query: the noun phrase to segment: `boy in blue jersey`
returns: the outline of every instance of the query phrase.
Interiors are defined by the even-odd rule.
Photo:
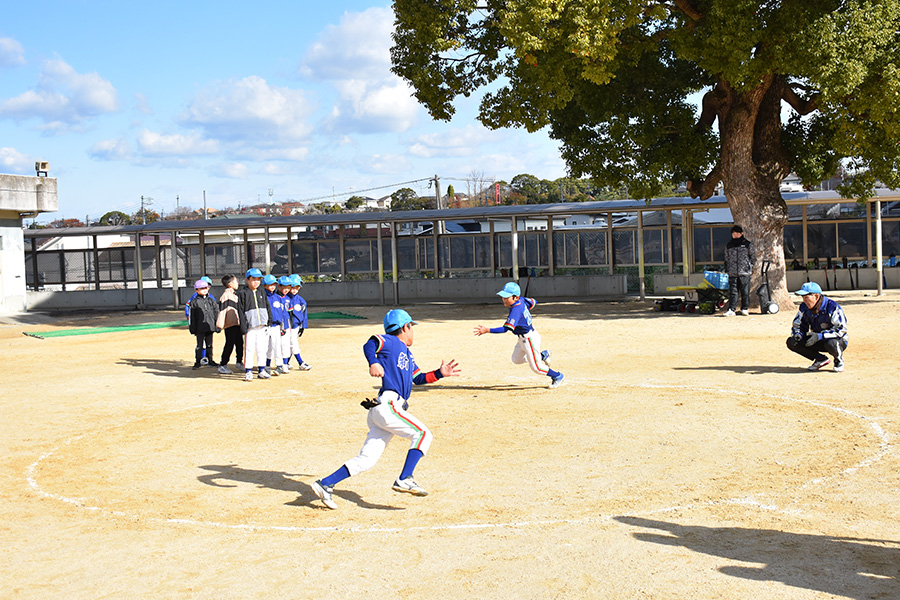
[[[299,339],[303,334],[308,325],[307,302],[299,293],[303,281],[298,274],[294,274],[289,277],[290,287],[287,296],[290,319],[290,330],[286,336],[282,351],[284,365],[288,367],[291,356],[296,359],[299,369],[304,371],[311,370],[311,366],[303,360],[300,354]]]
[[[535,299],[522,297],[519,285],[514,282],[509,282],[497,294],[509,311],[507,319],[503,326],[492,328],[483,325],[479,325],[474,328],[474,335],[479,336],[489,333],[499,333],[512,332],[518,337],[511,359],[514,364],[528,363],[534,373],[551,377],[550,388],[557,388],[563,383],[564,375],[560,372],[553,370],[549,366],[550,351],[540,351],[541,341],[541,336],[533,326],[530,311],[536,304]]]
[[[843,352],[848,346],[847,320],[843,310],[837,302],[823,295],[821,288],[816,282],[806,282],[795,294],[802,296],[802,303],[792,323],[791,335],[786,341],[788,349],[813,361],[808,370],[819,371],[831,362],[826,353],[834,357],[833,372],[840,372],[844,370]]]
[[[443,361],[439,369],[425,373],[420,371],[409,349],[413,344],[413,325],[417,324],[404,309],[396,309],[388,312],[384,319],[385,335],[372,335],[363,347],[371,377],[381,377],[382,383],[377,398],[361,403],[368,410],[367,421],[369,430],[360,453],[330,475],[311,484],[312,489],[328,508],[336,510],[337,506],[333,499],[333,487],[340,481],[368,470],[376,464],[389,442],[395,435],[412,440],[401,474],[391,487],[395,491],[424,497],[428,493],[413,480],[413,471],[430,446],[434,435],[423,423],[407,411],[412,385],[431,383],[446,376],[458,376],[459,370],[455,360]]]
[[[288,372],[282,362],[282,338],[289,328],[289,315],[285,306],[284,297],[278,290],[278,281],[275,276],[268,274],[263,277],[262,284],[265,290],[272,318],[268,328],[268,338],[266,358],[266,372],[273,376]]]

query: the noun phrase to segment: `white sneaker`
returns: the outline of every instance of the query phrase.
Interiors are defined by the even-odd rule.
[[[265,371],[270,377],[274,376],[278,376],[280,374],[279,371],[277,367],[273,370],[272,371],[271,367],[267,367],[266,366]]]
[[[844,371],[844,364],[842,359],[835,359],[834,365],[833,367],[833,371],[839,373]]]
[[[749,316],[749,311],[746,309],[742,309],[739,313],[743,316]]]
[[[541,353],[541,358],[544,363],[548,365],[550,364],[551,351],[549,350],[543,350]]]
[[[209,359],[205,356],[201,358],[200,363],[201,365],[205,366],[209,364]]]
[[[730,309],[723,313],[723,316],[728,317],[735,316],[735,311],[731,309]]]
[[[301,370],[306,371],[311,370],[312,366],[305,362],[303,362],[297,367]]]
[[[333,487],[325,486],[320,480],[316,480],[311,485],[311,487],[314,492],[323,502],[328,509],[337,509],[338,505],[334,501],[332,495],[333,491]]]
[[[427,496],[428,492],[414,481],[412,477],[409,477],[403,480],[397,479],[392,486],[393,491],[408,493],[418,496]]]
[[[813,362],[808,368],[809,371],[816,371],[820,370],[826,366],[830,363],[830,358],[824,358],[822,359],[818,359]],[[841,363],[841,368],[843,366]]]
[[[285,375],[289,373],[289,367],[286,365],[280,365],[279,370],[280,374],[284,374]]]
[[[253,375],[252,371],[246,371],[246,372],[244,377],[245,381],[253,381],[254,378]]]
[[[223,374],[231,374],[233,373],[228,367],[224,365],[220,365],[218,368],[218,373]]]
[[[270,373],[264,369],[262,369],[258,374],[258,378],[261,379],[269,379],[272,377]]]

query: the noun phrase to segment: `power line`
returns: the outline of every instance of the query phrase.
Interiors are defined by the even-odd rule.
[[[361,193],[400,186],[427,181],[433,180],[433,177],[423,178],[409,181],[385,185],[359,190],[352,190],[341,194],[341,196],[349,194],[355,195]],[[335,194],[333,192],[332,194],[298,200],[298,202],[311,202],[319,200],[334,198]]]

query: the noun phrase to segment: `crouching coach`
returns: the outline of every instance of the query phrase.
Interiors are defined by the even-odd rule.
[[[792,332],[786,343],[789,349],[813,361],[807,370],[814,371],[821,370],[831,362],[829,355],[834,358],[833,372],[842,372],[844,368],[843,353],[848,344],[847,320],[843,310],[837,302],[823,295],[821,288],[816,282],[806,282],[795,294],[802,296],[802,302],[792,324]]]

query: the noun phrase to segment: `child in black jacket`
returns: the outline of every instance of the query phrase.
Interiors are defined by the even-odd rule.
[[[195,361],[193,369],[200,368],[205,346],[206,355],[209,359],[208,366],[219,366],[212,358],[213,354],[212,339],[215,332],[219,331],[217,327],[217,321],[219,310],[218,302],[209,296],[209,284],[202,280],[197,280],[194,286],[197,295],[189,304],[190,308],[189,331],[196,336]]]

